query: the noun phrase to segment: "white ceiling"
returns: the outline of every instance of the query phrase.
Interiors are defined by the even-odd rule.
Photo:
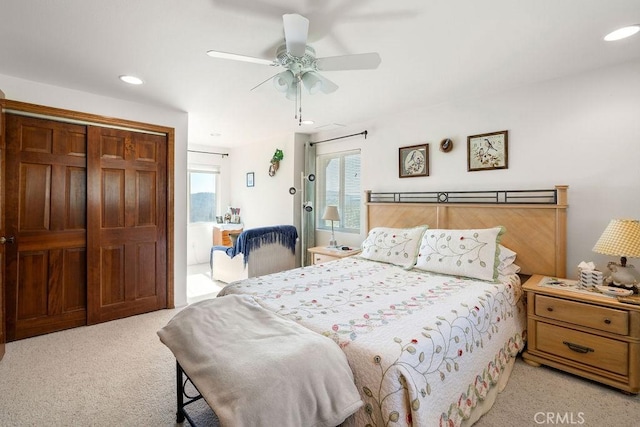
[[[0,74],[8,75],[107,96],[173,108],[189,113],[189,143],[230,147],[293,132],[312,133],[322,129],[366,121],[419,106],[484,95],[511,88],[640,58],[640,35],[618,42],[603,42],[603,35],[621,26],[640,23],[640,0],[187,0],[0,0]],[[276,47],[283,42],[282,14],[295,12],[310,19],[309,42],[320,57],[377,51],[383,59],[378,70],[340,71],[322,73],[341,87],[334,94],[303,95],[303,117],[316,123],[299,127],[294,117],[294,105],[268,83],[249,91],[282,69],[267,66],[212,58],[205,53],[212,49],[274,60]],[[129,86],[117,80],[120,74],[135,74],[146,82],[141,86]]]

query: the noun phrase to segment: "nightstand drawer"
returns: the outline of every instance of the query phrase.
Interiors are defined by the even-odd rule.
[[[572,301],[541,295],[535,295],[535,314],[538,316],[561,321],[625,336],[629,334],[629,313],[626,311]]]
[[[628,375],[628,358],[629,354],[628,343],[586,333],[541,322],[537,322],[537,341],[536,348],[541,351],[564,358],[619,374]]]
[[[332,256],[320,254],[313,254],[313,264],[319,264],[337,260],[338,258]]]

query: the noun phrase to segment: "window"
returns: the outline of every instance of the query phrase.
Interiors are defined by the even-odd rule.
[[[326,206],[335,204],[338,208],[340,219],[339,224],[334,222],[334,227],[341,231],[360,233],[360,216],[362,197],[360,186],[361,175],[360,170],[360,150],[338,153],[320,155],[317,159],[317,173],[318,177],[317,190],[317,223],[319,229],[331,229],[331,221],[321,219]]]
[[[217,182],[218,172],[189,170],[189,223],[204,222],[215,222],[217,209]]]

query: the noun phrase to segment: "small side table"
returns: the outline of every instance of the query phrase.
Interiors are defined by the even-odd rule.
[[[213,227],[212,238],[212,242],[213,246],[232,246],[232,240],[229,234],[240,234],[243,230],[243,223],[236,224],[230,223],[226,224],[214,224]]]
[[[546,278],[540,275],[534,275],[522,286],[527,295],[528,335],[527,350],[522,354],[523,360],[533,366],[546,365],[621,389],[626,392],[637,394],[640,390],[640,306],[620,302],[616,299],[596,293],[581,292],[555,287],[544,286]],[[572,282],[561,278],[560,283]]]
[[[355,255],[362,251],[358,248],[347,250],[343,250],[339,248],[331,248],[323,246],[308,248],[308,252],[312,255],[312,263],[314,265],[337,260],[343,258]]]

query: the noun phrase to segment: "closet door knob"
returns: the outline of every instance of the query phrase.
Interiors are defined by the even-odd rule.
[[[0,236],[0,244],[4,244],[9,243],[11,244],[15,242],[15,237],[13,236],[7,238],[4,236]]]

